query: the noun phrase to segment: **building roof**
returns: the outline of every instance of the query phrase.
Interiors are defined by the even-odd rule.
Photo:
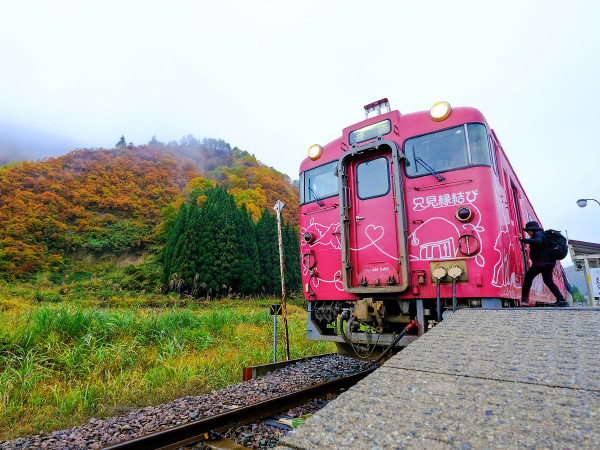
[[[583,257],[586,256],[590,259],[590,267],[600,267],[600,243],[595,243],[573,240],[568,240],[570,256],[572,261],[575,266],[577,271],[583,270]]]

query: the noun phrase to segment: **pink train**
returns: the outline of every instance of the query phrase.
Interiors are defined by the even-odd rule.
[[[429,111],[406,114],[391,110],[387,98],[364,107],[367,119],[344,129],[341,137],[324,146],[313,145],[300,168],[300,210],[301,248],[304,294],[309,306],[308,339],[334,341],[341,353],[363,357],[406,345],[458,308],[508,308],[554,302],[554,298],[538,276],[533,283],[528,305],[520,305],[521,284],[529,260],[528,249],[519,242],[524,224],[532,220],[539,221],[496,135],[478,110],[470,107],[452,108],[445,102],[436,103]],[[561,265],[557,264],[554,275],[557,286],[564,292],[565,288]]]

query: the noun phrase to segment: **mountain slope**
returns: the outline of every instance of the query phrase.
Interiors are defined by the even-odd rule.
[[[147,248],[163,242],[162,223],[171,220],[182,202],[188,200],[198,186],[221,184],[234,196],[238,206],[244,203],[257,221],[263,208],[272,206],[278,198],[288,205],[283,212],[285,218],[293,223],[298,223],[298,192],[288,177],[262,164],[249,154],[238,149],[231,150],[228,143],[212,139],[187,145],[167,146],[161,144],[144,146],[94,150],[77,150],[57,158],[49,158],[36,163],[27,162],[15,163],[0,168],[0,269],[6,279],[43,269],[60,270],[66,256],[75,251],[120,253]]]

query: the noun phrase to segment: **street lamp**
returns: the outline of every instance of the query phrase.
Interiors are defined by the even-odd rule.
[[[587,206],[587,202],[591,200],[592,201],[594,201],[600,205],[600,203],[598,200],[594,199],[580,199],[576,202],[578,206],[582,208]]]

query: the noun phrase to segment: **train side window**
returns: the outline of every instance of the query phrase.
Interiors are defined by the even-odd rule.
[[[472,165],[491,165],[489,149],[487,139],[487,132],[484,125],[475,123],[476,124],[468,124],[468,139],[470,148]]]
[[[389,160],[385,157],[378,158],[363,162],[358,165],[356,171],[357,196],[362,200],[386,195],[390,191]]]
[[[499,175],[499,172],[497,160],[497,149],[495,145],[491,136],[488,136],[488,143],[490,151],[490,154],[492,166],[496,175]]]

